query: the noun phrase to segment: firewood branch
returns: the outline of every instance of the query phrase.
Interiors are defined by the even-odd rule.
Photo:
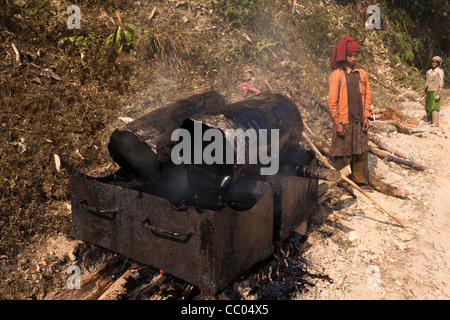
[[[397,218],[386,209],[382,206],[355,183],[351,180],[347,178],[344,174],[341,173],[341,179],[348,183],[355,188],[385,212],[393,219],[404,228],[406,228],[406,226]],[[307,134],[304,134],[305,139],[316,154],[317,157],[320,162],[328,168],[336,170],[321,153],[314,144],[308,136]]]
[[[398,164],[407,166],[415,170],[420,171],[424,171],[425,167],[412,162],[407,160],[401,159],[390,154],[389,153],[379,149],[372,146],[369,146],[369,151],[375,155],[383,159],[394,162]]]
[[[408,158],[405,154],[387,145],[380,139],[375,135],[371,133],[369,133],[368,138],[369,136],[369,140],[373,142],[375,144],[381,149],[389,152],[396,156],[401,158],[406,159]]]
[[[415,133],[420,133],[425,132],[425,129],[408,125],[405,124],[398,121],[393,120],[392,120],[385,121],[386,124],[395,126],[401,132],[410,134]]]

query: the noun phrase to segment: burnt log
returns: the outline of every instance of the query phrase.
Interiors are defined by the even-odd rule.
[[[79,289],[73,290],[73,289],[65,291],[55,296],[47,298],[50,300],[97,300],[115,281],[115,277],[122,275],[125,265],[125,258],[119,256],[111,259],[105,263],[95,272],[91,274],[85,279],[80,280],[81,285]]]
[[[404,191],[399,188],[385,183],[380,180],[372,173],[370,173],[369,176],[369,183],[373,189],[374,189],[384,194],[400,198],[403,198],[407,196],[407,195]]]
[[[340,179],[340,174],[338,171],[320,167],[303,166],[295,165],[291,165],[287,170],[291,171],[295,175],[301,177],[305,177],[313,179],[318,179],[330,181],[335,181]]]
[[[222,181],[226,176],[231,177],[230,181],[235,181],[241,176],[250,177],[258,179],[262,176],[276,174],[279,168],[280,160],[291,150],[297,147],[302,136],[303,126],[302,118],[294,102],[285,96],[278,94],[261,94],[254,97],[199,113],[189,117],[183,122],[181,128],[187,130],[191,136],[200,135],[204,138],[206,132],[211,129],[218,134],[219,138],[214,137],[214,141],[219,146],[215,153],[214,163],[206,163],[204,158],[200,157],[200,161],[196,161],[196,153],[205,151],[212,143],[203,140],[200,148],[191,143],[190,158],[182,160],[191,163],[189,167],[188,176],[195,175],[196,179],[187,179],[194,183],[203,185],[207,189],[219,189],[221,185],[211,186],[213,180],[209,178],[211,174],[222,178],[217,181]],[[271,143],[275,136],[278,145]],[[193,184],[193,188],[200,187]],[[204,174],[204,180],[200,177]]]
[[[142,295],[151,290],[158,287],[166,280],[166,276],[161,271],[159,274],[155,274],[149,282],[145,282],[135,288],[131,289],[129,293],[127,291],[126,299],[131,300],[138,300],[140,299]]]
[[[132,287],[135,283],[137,279],[140,275],[139,272],[142,268],[142,266],[139,266],[135,263],[129,268],[112,284],[102,294],[97,300],[117,300],[123,298],[126,294],[128,289]]]
[[[420,171],[424,171],[426,167],[417,164],[413,162],[402,159],[401,159],[390,154],[377,148],[370,146],[369,147],[369,151],[379,157],[383,159],[388,159],[386,160],[391,161],[401,165],[407,166],[415,170]]]
[[[108,146],[109,153],[114,161],[124,170],[128,173],[135,176],[155,178],[158,173],[159,166],[163,163],[169,162],[171,149],[174,143],[170,140],[173,131],[181,126],[182,122],[188,117],[203,111],[213,109],[226,104],[225,97],[214,91],[201,94],[196,94],[186,98],[178,100],[164,107],[154,110],[116,130],[112,134]]]

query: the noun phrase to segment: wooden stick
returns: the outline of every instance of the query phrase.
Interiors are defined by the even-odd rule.
[[[307,177],[313,179],[318,179],[331,181],[335,181],[339,179],[340,175],[338,171],[328,169],[321,167],[302,166],[294,164],[292,165],[286,165],[284,168],[290,171],[295,175],[301,177]]]
[[[404,228],[406,228],[406,226],[397,218],[386,209],[382,206],[376,201],[372,198],[363,190],[351,180],[344,176],[341,178],[347,182],[354,187],[360,192],[364,195],[370,200],[374,203],[380,208],[384,211],[392,218],[397,222]]]
[[[403,198],[407,196],[407,193],[399,188],[385,183],[377,178],[373,173],[369,173],[369,183],[373,189],[377,190],[377,191],[387,195],[396,197]]]
[[[139,277],[139,272],[142,268],[142,266],[138,266],[134,264],[129,268],[113,283],[108,287],[98,299],[99,300],[115,300],[119,299],[125,295],[129,287],[135,282],[137,277]]]
[[[417,164],[410,161],[404,160],[391,155],[390,154],[379,149],[371,146],[369,146],[369,151],[374,154],[381,158],[386,159],[393,162],[410,167],[415,170],[421,171],[425,171],[425,167]]]
[[[113,257],[99,268],[99,270],[89,276],[85,279],[81,279],[81,289],[70,289],[50,298],[52,300],[97,300],[108,288],[114,281],[112,276],[115,275],[121,274],[125,263],[122,257]]]
[[[324,194],[330,189],[336,185],[339,185],[342,181],[341,175],[349,176],[351,174],[351,170],[350,165],[347,165],[347,166],[340,170],[335,172],[339,172],[339,179],[338,179],[334,181],[324,181],[319,184],[318,189],[318,196],[322,196]]]
[[[396,127],[401,131],[405,133],[410,133],[408,134],[414,133],[418,133],[425,132],[425,129],[417,127],[415,127],[401,123],[398,121],[392,120],[388,120],[390,121],[386,121],[387,124],[392,125]]]
[[[390,132],[396,132],[398,131],[396,126],[389,124],[383,121],[369,121],[370,126],[376,130],[378,130]]]
[[[346,184],[342,182],[341,182],[337,185],[345,191],[350,195],[352,196],[352,198],[356,199],[357,197],[356,195],[351,188],[351,187]]]
[[[19,65],[21,65],[20,56],[20,54],[17,48],[13,42],[11,45],[15,53],[16,61]]]
[[[341,174],[341,178],[355,188],[380,208],[384,211],[392,218],[404,228],[406,228],[406,227],[402,222],[376,201],[371,197],[362,189],[355,183],[351,180],[346,177],[345,175]],[[334,168],[328,161],[320,152],[306,134],[304,136],[306,140],[316,154],[317,157],[320,162],[330,169],[334,169]]]
[[[166,279],[166,277],[163,273],[163,272],[158,273],[160,274],[155,274],[152,279],[149,283],[145,283],[138,287],[133,289],[134,290],[127,295],[127,299],[134,300],[135,300],[139,299],[141,295],[148,291],[152,288],[160,286]]]
[[[401,158],[405,159],[409,158],[406,155],[399,151],[395,149],[388,146],[377,137],[373,134],[369,133],[368,138],[369,136],[370,141],[371,141],[379,147],[379,148],[387,151],[390,152],[396,156]]]

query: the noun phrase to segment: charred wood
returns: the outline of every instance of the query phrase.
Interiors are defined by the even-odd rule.
[[[134,264],[124,272],[114,283],[110,285],[107,289],[97,300],[117,300],[123,298],[126,294],[128,290],[133,287],[140,275],[139,271],[142,269],[142,266],[138,266],[137,264]]]
[[[330,181],[335,181],[339,179],[340,177],[340,173],[336,170],[326,169],[328,168],[316,167],[306,166],[292,165],[292,169],[291,167],[289,171],[294,173],[293,174],[297,176],[310,178],[313,179],[318,179]]]
[[[122,274],[126,261],[123,256],[113,258],[104,264],[97,272],[93,273],[86,278],[81,280],[81,285],[80,289],[74,289],[68,290],[52,298],[52,300],[97,300],[115,281],[114,279]]]
[[[369,134],[369,139],[381,149],[390,152],[396,156],[405,159],[407,159],[407,156],[403,153],[387,145],[377,137],[373,134]]]
[[[344,182],[342,182],[338,184],[338,186],[350,195],[355,199],[357,198],[356,194],[353,191],[351,186]]]
[[[148,281],[130,290],[131,291],[127,293],[127,299],[132,300],[138,300],[142,297],[141,296],[153,289],[157,288],[166,280],[166,276],[161,272],[162,273],[156,274]]]
[[[407,166],[415,170],[420,171],[424,171],[425,167],[412,162],[407,160],[401,159],[392,155],[387,152],[381,150],[372,146],[369,146],[369,151],[379,157],[386,160],[394,162],[398,164]]]
[[[405,192],[399,188],[388,184],[380,180],[372,173],[370,173],[369,176],[369,183],[373,189],[374,189],[384,194],[396,197],[403,198],[407,196],[406,192]]]
[[[323,195],[331,188],[337,185],[343,181],[340,179],[337,180],[333,181],[325,181],[320,183],[318,187],[318,195],[319,197]],[[340,177],[341,175],[348,176],[351,174],[351,170],[349,165],[347,166],[339,171],[338,170]]]

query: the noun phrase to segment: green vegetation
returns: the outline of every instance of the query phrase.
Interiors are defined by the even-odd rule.
[[[123,51],[121,50],[128,51],[137,46],[138,40],[136,35],[137,27],[131,23],[127,23],[122,26],[121,18],[117,12],[116,14],[119,20],[119,26],[117,26],[114,32],[109,36],[107,40],[107,44],[113,44],[115,52],[119,54]]]
[[[450,41],[450,36],[448,32],[450,25],[450,7],[447,1],[437,0],[431,0],[427,1],[423,0],[393,0],[389,1],[385,0],[381,2],[381,8],[388,20],[392,23],[395,34],[396,53],[400,58],[405,59],[419,69],[425,69],[429,68],[430,60],[432,56],[439,55],[444,58],[449,51]],[[444,67],[448,73],[450,70],[448,64]]]
[[[236,23],[242,26],[243,25],[248,24],[248,21],[253,19],[258,11],[262,8],[267,9],[266,3],[270,1],[264,0],[208,0],[208,3],[210,3],[226,17],[231,21]]]
[[[104,39],[102,36],[98,35],[93,32],[90,32],[86,35],[81,35],[73,36],[61,39],[62,42],[67,44],[76,51],[81,59],[81,62],[84,69],[89,69],[93,68],[98,71],[100,67],[104,62],[106,51],[104,44]]]

